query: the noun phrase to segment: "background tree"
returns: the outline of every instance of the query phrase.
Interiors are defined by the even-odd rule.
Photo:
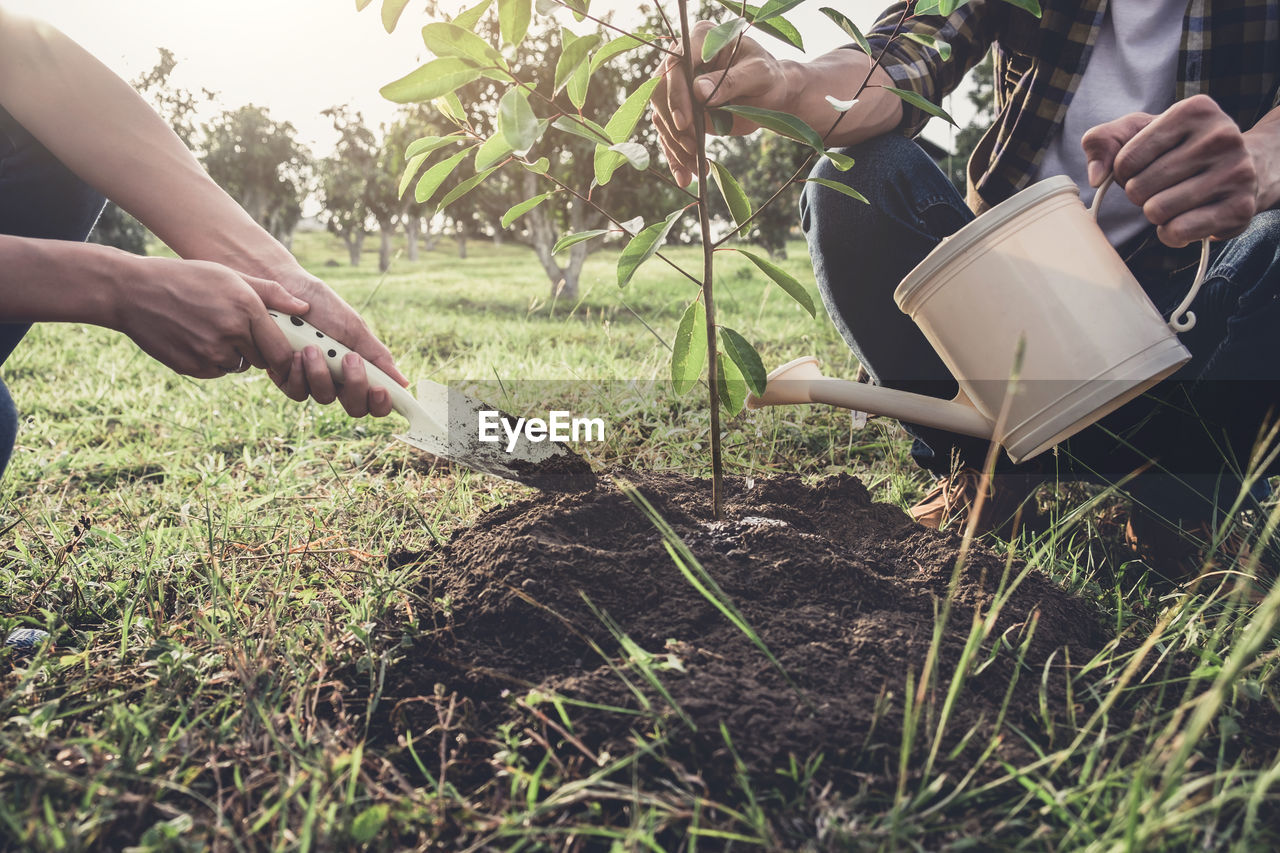
[[[380,147],[373,133],[365,126],[361,115],[344,105],[325,110],[339,136],[334,153],[319,162],[318,199],[322,207],[321,219],[329,231],[343,241],[348,251],[350,265],[359,265],[363,244],[368,234],[370,211],[366,201],[369,190],[368,185],[379,167]]]
[[[444,178],[429,181],[434,199],[451,201],[446,209],[462,248],[467,238],[489,229],[530,247],[549,278],[553,293],[571,299],[578,293],[581,270],[588,254],[601,247],[601,241],[582,242],[555,253],[557,239],[565,233],[599,230],[609,223],[601,210],[606,209],[624,219],[667,212],[680,191],[631,179],[630,165],[611,173],[612,180],[596,181],[596,141],[572,133],[582,128],[566,117],[611,115],[629,94],[650,80],[657,64],[656,50],[631,49],[627,62],[595,66],[584,58],[578,80],[556,79],[566,52],[582,57],[605,42],[603,26],[594,32],[576,33],[560,27],[549,17],[535,16],[517,47],[507,49],[507,61],[513,74],[526,83],[533,118],[554,127],[554,139],[539,139],[521,158],[532,162],[546,157],[544,178],[515,166],[490,170],[512,162],[512,147],[502,148],[498,121],[501,100],[508,87],[485,76],[468,82],[433,102],[435,114],[462,127],[457,143],[465,137],[490,140],[474,157],[461,158]],[[556,188],[539,205],[503,225],[503,215],[515,204],[529,197],[528,189],[539,188],[539,180],[550,180]],[[463,23],[489,43],[500,43],[499,16],[490,15]],[[451,142],[413,165],[425,178],[434,164],[452,155]],[[639,128],[643,103],[630,134],[652,134],[650,127]],[[569,188],[591,188],[582,192],[571,192]],[[485,173],[482,185],[473,179]],[[655,142],[642,147],[656,151]]]
[[[400,193],[399,182],[404,170],[406,149],[414,140],[431,134],[447,133],[451,128],[443,127],[439,119],[428,110],[415,105],[401,111],[389,127],[384,130],[380,168],[392,178],[389,187],[394,193],[399,206],[398,219],[405,232],[408,261],[419,260],[420,243],[429,251],[433,242],[431,233],[432,209],[427,205],[419,203],[408,188]]]
[[[237,109],[225,111],[203,126],[204,140],[202,162],[212,178],[230,194],[257,222],[282,243],[289,246],[293,230],[301,217],[301,202],[305,196],[311,165],[310,154],[296,139],[296,130],[289,122],[274,122],[266,108],[247,105]]]

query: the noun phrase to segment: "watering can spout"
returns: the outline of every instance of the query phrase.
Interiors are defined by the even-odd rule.
[[[753,409],[769,406],[808,403],[820,403],[892,417],[899,420],[991,440],[994,425],[961,397],[950,401],[857,382],[828,378],[822,375],[816,357],[806,356],[784,364],[770,373],[763,396],[749,395],[746,406]]]

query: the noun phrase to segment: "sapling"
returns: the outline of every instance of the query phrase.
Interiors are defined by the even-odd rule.
[[[657,33],[628,28],[591,11],[590,0],[484,0],[448,20],[432,20],[423,27],[423,40],[435,58],[380,90],[394,103],[432,103],[457,129],[448,135],[422,137],[408,146],[401,195],[413,187],[416,199],[442,210],[503,169],[523,169],[544,181],[547,189],[513,205],[502,218],[503,228],[554,199],[570,198],[594,207],[609,226],[562,234],[553,250],[559,252],[613,233],[626,239],[617,260],[617,285],[626,288],[646,262],[656,258],[674,267],[698,289],[683,313],[671,346],[671,381],[676,394],[685,394],[706,377],[709,404],[713,515],[722,518],[723,468],[720,409],[733,416],[743,409],[748,391],[764,394],[767,371],[754,345],[740,332],[718,321],[715,303],[715,253],[724,249],[738,252],[813,317],[817,311],[808,289],[787,271],[757,253],[730,243],[744,239],[756,217],[793,183],[807,180],[866,204],[866,199],[843,183],[805,176],[817,157],[827,157],[842,171],[854,164],[846,154],[828,149],[825,141],[870,83],[870,69],[849,98],[828,97],[832,119],[821,131],[786,113],[746,106],[727,106],[710,113],[716,132],[727,132],[736,117],[805,144],[811,154],[775,192],[754,206],[728,168],[708,157],[704,113],[694,110],[697,181],[688,191],[675,188],[663,165],[655,162],[636,131],[659,80],[653,77],[631,87],[610,115],[590,115],[586,105],[591,84],[610,63],[634,63],[638,51],[654,52],[681,66],[691,103],[695,73],[722,53],[732,61],[748,32],[766,35],[803,50],[801,34],[784,15],[804,0],[769,0],[762,6],[718,0],[730,15],[707,33],[697,57],[692,52],[689,0],[677,0],[674,16],[659,2]],[[622,212],[605,209],[596,198],[622,168],[634,170],[679,191],[679,206],[648,222],[624,221]],[[534,13],[544,16],[566,14],[589,34],[562,25],[554,67],[549,60],[533,75],[516,71],[510,58],[529,33]],[[948,14],[961,4],[955,0],[928,0],[903,8],[896,31],[875,49],[855,24],[833,8],[822,11],[878,64],[910,15]],[[702,265],[697,272],[682,269],[661,250],[690,208],[697,218]],[[569,140],[584,139],[595,145],[591,186],[573,186],[553,169]],[[714,238],[709,186],[714,183],[733,222],[726,235]],[[912,106],[951,122],[945,112],[913,92],[885,87]],[[482,79],[492,96],[484,103],[463,104],[457,90]],[[382,0],[382,23],[391,33],[407,4],[404,0]],[[470,156],[476,173],[435,199],[442,184]],[[943,42],[913,34],[909,37],[946,59],[951,49]],[[478,114],[496,109],[496,129],[486,134]],[[493,39],[482,38],[480,23],[497,15]],[[1030,9],[1036,0],[1007,0]],[[356,0],[361,10],[372,0]]]

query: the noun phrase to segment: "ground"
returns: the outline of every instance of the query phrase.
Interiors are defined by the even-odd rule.
[[[0,573],[0,632],[20,625],[52,630],[57,645],[31,657],[0,652],[0,838],[16,849],[399,849],[725,849],[1166,847],[1273,848],[1279,775],[1273,631],[1280,600],[1233,597],[1230,571],[1190,592],[1159,584],[1112,547],[1121,498],[1065,487],[1048,533],[1013,545],[918,529],[902,510],[922,489],[898,428],[877,422],[855,434],[845,413],[813,407],[743,415],[728,421],[729,508],[723,522],[709,518],[705,414],[699,392],[677,399],[665,383],[667,348],[692,289],[656,261],[626,291],[617,291],[608,252],[589,261],[579,304],[557,301],[522,247],[471,248],[465,262],[438,250],[414,265],[397,257],[389,274],[325,264],[346,252],[324,235],[299,235],[298,256],[365,312],[412,377],[464,383],[503,408],[528,412],[554,405],[607,419],[609,441],[582,449],[601,476],[595,490],[556,498],[423,458],[391,438],[397,423],[349,420],[338,408],[288,402],[257,372],[201,383],[168,375],[116,334],[79,326],[37,328],[3,372],[26,417],[13,465],[0,488],[7,533]],[[723,263],[722,317],[756,342],[769,366],[811,352],[836,376],[857,368],[833,330],[730,259]],[[788,266],[804,278],[804,247],[792,245]]]

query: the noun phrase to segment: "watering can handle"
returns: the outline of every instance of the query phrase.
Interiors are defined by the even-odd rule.
[[[1195,279],[1187,294],[1171,315],[1168,326],[1176,332],[1184,332],[1194,328],[1196,321],[1195,313],[1188,310],[1202,285],[1207,271],[1210,251],[1210,238],[1203,238],[1201,255]],[[1105,192],[1114,182],[1114,175],[1109,173],[1096,192],[1089,210],[1096,224],[1100,212],[1101,202]],[[1185,319],[1180,319],[1185,315]]]

